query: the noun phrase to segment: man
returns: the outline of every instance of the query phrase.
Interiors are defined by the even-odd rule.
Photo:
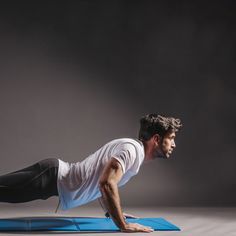
[[[180,120],[170,117],[166,117],[155,114],[148,114],[140,119],[139,139],[126,138],[116,139],[109,142],[81,162],[73,163],[68,163],[56,158],[52,158],[44,160],[24,169],[6,175],[0,176],[0,201],[13,203],[30,201],[38,199],[46,199],[52,196],[59,196],[60,208],[65,210],[85,204],[98,198],[109,216],[113,219],[114,223],[124,232],[152,232],[153,230],[149,227],[137,224],[129,223],[125,221],[125,215],[122,211],[120,201],[118,187],[123,185],[132,177],[137,174],[141,166],[144,161],[153,160],[157,158],[169,158],[175,147],[175,135],[182,125]]]

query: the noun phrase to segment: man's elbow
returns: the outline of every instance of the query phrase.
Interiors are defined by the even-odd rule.
[[[111,190],[113,189],[115,184],[116,184],[115,181],[111,180],[102,180],[104,181],[100,181],[99,184],[99,188],[102,193],[107,192],[113,191]]]

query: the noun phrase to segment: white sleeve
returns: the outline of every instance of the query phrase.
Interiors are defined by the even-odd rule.
[[[115,148],[112,153],[112,157],[119,161],[122,167],[123,173],[125,173],[134,165],[136,157],[137,157],[136,150],[133,144],[127,143],[122,143]]]

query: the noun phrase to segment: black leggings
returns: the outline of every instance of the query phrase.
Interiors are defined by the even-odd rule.
[[[58,196],[57,183],[57,178],[59,162],[57,158],[49,158],[40,161],[26,168],[4,175],[0,176],[0,202],[19,203],[31,201],[39,199],[43,199],[43,200],[47,199],[52,196]]]

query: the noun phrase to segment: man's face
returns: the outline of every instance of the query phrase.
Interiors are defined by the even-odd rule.
[[[162,138],[159,137],[158,142],[158,146],[157,144],[155,156],[158,157],[165,158],[169,158],[175,147],[176,147],[175,142],[175,132],[169,132]]]

